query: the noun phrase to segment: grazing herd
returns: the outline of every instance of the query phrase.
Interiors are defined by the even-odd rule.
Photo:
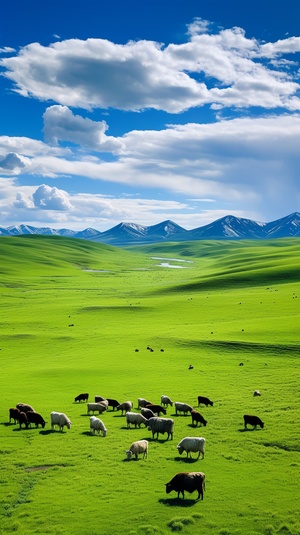
[[[173,439],[174,429],[174,419],[166,417],[168,407],[175,407],[175,416],[190,414],[193,427],[206,426],[207,422],[203,416],[189,404],[181,402],[174,402],[166,395],[161,395],[161,404],[155,404],[144,398],[138,398],[138,408],[141,412],[132,412],[133,404],[131,400],[120,403],[114,399],[95,396],[95,402],[89,403],[89,393],[82,393],[75,397],[74,403],[86,402],[87,406],[87,414],[93,413],[90,417],[90,433],[93,435],[97,434],[106,437],[108,432],[104,422],[94,415],[95,411],[102,415],[110,406],[114,410],[121,411],[125,416],[127,428],[140,429],[142,425],[152,432],[152,440],[158,439],[160,435],[166,435],[166,440]],[[178,498],[186,492],[191,493],[198,491],[198,499],[202,499],[205,488],[205,474],[201,472],[180,472],[174,476],[172,480],[166,484],[166,493],[168,494],[173,491],[177,492]],[[24,425],[27,430],[33,424],[37,429],[40,425],[43,429],[46,423],[43,417],[28,404],[18,403],[15,408],[9,408],[9,423],[19,424],[20,430]],[[202,437],[195,437],[186,436],[178,443],[177,448],[179,455],[185,452],[187,460],[193,453],[197,454],[196,461],[201,455],[204,460],[206,439]],[[125,452],[128,460],[135,458],[137,461],[140,455],[144,459],[148,457],[149,441],[144,439],[133,442]],[[50,415],[51,427],[52,432],[57,428],[62,432],[65,427],[70,430],[72,423],[65,413],[52,411]],[[264,424],[258,416],[247,414],[243,416],[245,431],[249,424],[254,430],[258,426],[264,429]],[[206,406],[213,406],[213,402],[208,397],[198,396],[198,408],[202,403]],[[260,392],[255,389],[253,396],[261,396]],[[160,418],[160,414],[165,415]]]

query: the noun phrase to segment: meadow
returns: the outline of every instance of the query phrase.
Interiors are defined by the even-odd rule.
[[[211,241],[161,244],[121,249],[80,240],[40,236],[0,238],[0,392],[0,533],[85,535],[168,535],[176,531],[188,535],[296,535],[300,533],[299,506],[299,451],[300,239],[260,241]],[[108,430],[106,438],[90,435],[86,403],[73,403],[80,392],[88,392],[92,402],[95,395],[133,402],[136,413],[138,396],[159,404],[162,393],[197,408],[197,395],[209,396],[215,405],[198,409],[208,422],[206,427],[192,428],[190,416],[175,416],[175,408],[169,407],[167,416],[174,419],[174,440],[166,440],[166,434],[154,441],[148,428],[127,429],[125,419],[120,412],[109,410],[101,416]],[[166,494],[164,485],[180,471],[203,471],[206,475],[206,489],[203,502],[196,500],[197,492],[178,500],[176,493]],[[46,428],[22,428],[9,422],[8,410],[20,402],[29,403],[46,419]],[[176,445],[184,436],[203,436],[206,440],[205,458],[197,460],[178,455]],[[149,440],[149,459],[127,460],[125,452],[133,440]],[[71,430],[51,432],[50,411],[66,412],[72,422]],[[243,417],[245,413],[258,415],[265,423],[264,429],[244,430]],[[255,389],[260,389],[261,397],[252,397]]]

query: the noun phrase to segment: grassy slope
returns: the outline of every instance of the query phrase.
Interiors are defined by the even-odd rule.
[[[299,377],[298,358],[300,345],[299,324],[300,291],[299,286],[300,242],[296,239],[267,242],[200,242],[151,246],[126,251],[83,241],[34,236],[0,239],[1,303],[0,323],[1,401],[0,407],[2,467],[0,474],[2,492],[0,533],[60,533],[78,535],[130,533],[134,534],[169,533],[178,526],[185,534],[238,533],[299,533],[298,502],[299,441],[296,427]],[[192,429],[189,417],[175,417],[174,441],[152,441],[148,429],[128,430],[120,413],[107,412],[102,418],[110,431],[105,439],[89,435],[89,422],[84,405],[74,405],[73,398],[82,391],[88,391],[92,400],[95,394],[136,402],[141,395],[159,403],[161,393],[196,406],[197,394],[209,395],[214,401],[214,407],[199,409],[209,422],[206,428]],[[184,470],[203,470],[207,476],[207,491],[203,503],[196,503],[192,494],[183,502],[165,494],[164,485],[175,473]],[[48,421],[45,430],[18,430],[17,426],[7,424],[8,408],[20,401],[31,403]],[[186,435],[203,435],[208,442],[204,461],[188,462],[176,454],[176,443]],[[138,438],[150,439],[148,461],[124,462],[124,450]],[[66,412],[72,420],[72,430],[62,434],[49,432],[49,413],[53,410]],[[243,432],[242,416],[246,411],[258,414],[266,423],[264,430]],[[189,260],[182,269],[162,269],[154,256]],[[262,390],[262,398],[252,398],[254,388]],[[153,354],[146,350],[148,343],[154,348]],[[49,466],[43,470],[30,470],[38,466]],[[187,370],[191,362],[195,369]]]

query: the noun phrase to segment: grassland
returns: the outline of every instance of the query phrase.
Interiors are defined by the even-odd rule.
[[[178,531],[188,535],[276,535],[296,535],[300,533],[299,508],[299,450],[300,241],[296,239],[264,242],[198,242],[178,244],[162,244],[124,250],[79,240],[32,236],[0,239],[0,365],[0,453],[0,533],[86,535],[166,535]],[[107,437],[90,436],[86,404],[74,404],[74,396],[88,391],[92,402],[95,395],[133,401],[135,409],[138,397],[146,397],[157,404],[162,394],[197,407],[197,395],[208,395],[215,405],[198,409],[208,421],[207,427],[192,429],[190,417],[175,416],[172,407],[167,412],[175,420],[174,441],[166,441],[165,436],[153,441],[148,429],[128,429],[120,413],[109,411],[101,416],[108,429]],[[195,493],[179,501],[175,494],[165,495],[165,485],[178,471],[205,471],[207,483],[203,502],[197,502]],[[30,404],[48,421],[44,429],[22,429],[8,422],[8,409],[21,401]],[[205,459],[188,461],[177,453],[176,444],[187,435],[205,436],[207,445]],[[125,461],[125,451],[133,440],[149,439],[149,460]],[[72,430],[51,432],[49,419],[51,410],[65,412],[72,421]],[[243,413],[257,414],[265,423],[265,429],[243,431]],[[261,390],[261,397],[253,398],[254,389]],[[164,262],[178,268],[161,267]]]

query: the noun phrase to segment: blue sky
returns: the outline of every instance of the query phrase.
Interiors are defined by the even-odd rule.
[[[59,0],[18,0],[2,6],[0,25],[0,227],[22,224],[79,230],[91,227],[103,231],[123,221],[151,225],[170,219],[187,229],[196,228],[229,214],[265,222],[274,220],[299,210],[300,126],[300,0],[226,0],[147,0],[91,0],[79,1]]]

